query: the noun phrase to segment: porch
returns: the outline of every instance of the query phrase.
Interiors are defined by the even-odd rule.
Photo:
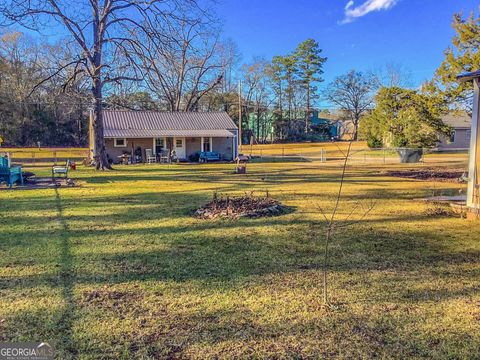
[[[105,138],[107,154],[113,163],[119,163],[126,159],[134,163],[143,162],[147,162],[147,153],[154,155],[157,163],[166,158],[194,162],[198,161],[198,154],[201,152],[216,152],[220,155],[221,160],[230,161],[236,157],[236,139],[232,133],[231,136],[201,136],[197,137],[183,136],[168,136],[145,138]]]

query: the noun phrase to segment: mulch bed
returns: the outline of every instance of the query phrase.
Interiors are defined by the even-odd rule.
[[[288,209],[278,201],[268,196],[262,197],[247,195],[239,197],[231,197],[227,196],[218,198],[215,193],[213,200],[200,208],[194,212],[194,217],[202,219],[228,218],[237,219],[243,217],[253,218],[273,216],[284,214]]]
[[[464,170],[431,169],[416,169],[412,170],[388,171],[385,175],[396,177],[414,179],[419,180],[423,180],[445,182],[461,183],[465,182],[466,175]]]
[[[6,186],[0,186],[0,190],[18,190],[39,189],[43,189],[63,187],[78,187],[78,184],[73,180],[69,178],[66,179],[62,178],[57,178],[54,180],[50,177],[41,178],[32,176],[24,179],[24,186],[16,185],[10,189]]]

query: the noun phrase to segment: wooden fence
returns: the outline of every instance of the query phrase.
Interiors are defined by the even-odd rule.
[[[13,163],[19,163],[32,165],[39,164],[54,164],[66,162],[68,160],[80,162],[87,158],[89,154],[89,148],[0,148],[0,154],[8,154],[8,155]]]

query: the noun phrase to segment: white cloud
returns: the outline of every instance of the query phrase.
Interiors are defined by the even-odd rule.
[[[391,8],[397,4],[398,0],[367,0],[362,4],[355,7],[354,1],[350,0],[345,7],[345,19],[340,23],[347,23],[351,22],[355,19],[363,16],[371,12],[376,11],[387,10]]]

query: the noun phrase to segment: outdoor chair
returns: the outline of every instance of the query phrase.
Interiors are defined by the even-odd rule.
[[[147,149],[145,150],[146,154],[146,162],[149,164],[158,162],[157,161],[157,159],[155,155],[154,154],[152,149]]]
[[[19,166],[10,166],[10,160],[6,157],[0,157],[0,182],[6,182],[10,189],[15,182],[20,183],[20,185],[23,185],[23,181],[22,168]]]
[[[160,162],[163,163],[169,163],[170,161],[170,151],[167,149],[163,150],[162,150],[160,154]]]
[[[67,179],[68,175],[68,171],[70,166],[70,160],[67,160],[65,164],[66,165],[53,165],[52,168],[52,180],[54,180],[56,178],[63,178]]]

